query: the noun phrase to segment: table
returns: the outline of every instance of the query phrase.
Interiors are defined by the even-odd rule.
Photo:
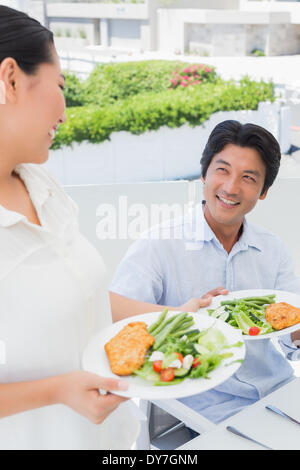
[[[226,426],[232,425],[242,432],[276,450],[300,450],[300,425],[295,424],[280,416],[266,409],[265,405],[270,404],[277,407],[300,422],[300,376],[237,414],[217,425],[214,429],[203,434],[183,445],[177,448],[177,450],[263,450],[262,447],[243,438],[235,435],[226,430]]]

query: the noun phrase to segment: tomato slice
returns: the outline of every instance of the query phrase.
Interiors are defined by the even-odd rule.
[[[193,360],[192,367],[194,368],[198,367],[201,363],[202,362],[198,359],[200,358],[196,358]]]
[[[249,328],[249,335],[254,336],[259,334],[260,330],[260,328],[255,326],[256,327],[253,327]]]
[[[160,373],[162,370],[162,365],[163,361],[161,360],[155,360],[157,361],[153,361],[153,367],[154,371]]]
[[[179,361],[180,359],[181,364],[183,364],[183,355],[181,353],[177,352],[175,353],[177,354]]]
[[[174,371],[175,370],[171,367],[169,367],[167,368],[162,370],[160,374],[160,380],[164,382],[169,382],[173,380],[175,376]]]

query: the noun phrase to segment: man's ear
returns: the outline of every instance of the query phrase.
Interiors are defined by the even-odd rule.
[[[260,200],[264,200],[266,197],[268,193],[269,189],[268,187],[264,192],[264,193],[261,194],[259,198]]]

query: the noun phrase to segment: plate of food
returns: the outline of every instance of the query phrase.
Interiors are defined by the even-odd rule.
[[[228,295],[218,296],[214,298],[210,306],[199,310],[199,313],[207,313],[211,318],[215,318],[223,321],[242,332],[244,340],[259,340],[292,333],[300,328],[300,295],[286,291],[258,289],[252,290],[245,290],[230,292]]]
[[[232,327],[224,321],[196,313],[165,311],[149,313],[127,318],[115,323],[101,331],[92,338],[84,351],[82,361],[83,369],[97,374],[104,377],[123,378],[129,383],[128,390],[112,392],[125,397],[148,399],[182,398],[206,391],[222,383],[236,372],[243,362],[245,354],[245,347],[242,332]]]

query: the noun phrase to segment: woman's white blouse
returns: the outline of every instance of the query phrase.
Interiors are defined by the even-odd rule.
[[[0,363],[0,383],[27,381],[44,378],[80,369],[82,353],[89,339],[95,332],[111,323],[111,315],[103,261],[96,249],[79,233],[77,219],[77,207],[45,169],[38,165],[22,164],[15,169],[25,184],[35,207],[42,226],[33,225],[21,214],[0,207],[0,341],[4,342],[5,352],[5,363]],[[100,425],[93,424],[64,405],[51,405],[0,419],[0,449],[129,449],[137,437],[138,423],[131,414],[128,403],[124,403]]]

